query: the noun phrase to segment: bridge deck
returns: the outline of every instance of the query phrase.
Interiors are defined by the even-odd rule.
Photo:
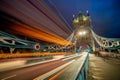
[[[89,60],[89,80],[120,80],[120,60],[118,59],[113,58],[109,58],[105,59],[107,58],[96,57],[95,55],[91,54],[90,53]]]

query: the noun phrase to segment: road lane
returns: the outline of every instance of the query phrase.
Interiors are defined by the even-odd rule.
[[[70,61],[74,59],[76,57],[72,58],[71,58],[67,60],[63,60],[61,59],[59,60],[46,63],[36,65],[29,67],[27,67],[19,69],[12,70],[10,71],[0,72],[0,79],[3,79],[12,75],[17,75],[8,79],[9,80],[32,80],[37,77],[41,75],[54,69]]]
[[[79,71],[79,69],[82,64],[82,63],[86,57],[87,53],[83,53],[83,55],[82,56],[75,59],[75,61],[58,72],[52,75],[44,80],[74,80],[77,73]],[[85,55],[84,55],[85,54]]]
[[[64,72],[70,68],[71,66],[70,65],[66,67],[60,71],[52,77],[48,80],[54,80]]]

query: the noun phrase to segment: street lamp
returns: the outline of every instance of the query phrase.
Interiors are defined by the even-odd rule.
[[[81,35],[84,33],[80,32],[77,34]]]
[[[84,35],[88,32],[85,31],[83,31],[83,35]]]
[[[84,31],[81,31],[77,34],[82,35],[84,35],[88,32]]]

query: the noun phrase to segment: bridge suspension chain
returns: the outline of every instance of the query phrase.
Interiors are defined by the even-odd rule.
[[[91,28],[91,30],[93,37],[99,45],[101,47],[108,49],[119,49],[120,47],[120,38],[107,38],[97,35]]]

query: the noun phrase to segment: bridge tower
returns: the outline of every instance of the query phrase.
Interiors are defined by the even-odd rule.
[[[91,21],[90,16],[88,11],[87,10],[87,15],[86,16],[84,15],[80,12],[79,13],[76,19],[73,15],[73,23],[74,33],[75,45],[77,49],[78,49],[80,45],[89,45],[93,50],[94,52],[95,49],[94,42],[90,28],[91,24]],[[85,47],[82,47],[82,49],[85,49]]]

